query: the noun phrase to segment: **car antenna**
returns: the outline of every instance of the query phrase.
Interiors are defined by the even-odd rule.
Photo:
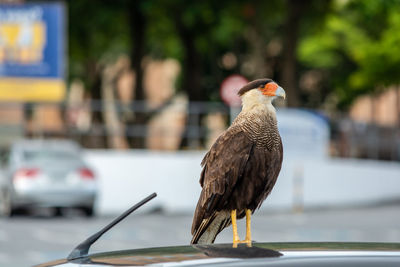
[[[127,210],[122,214],[102,229],[96,233],[94,234],[74,248],[67,258],[69,261],[88,256],[88,252],[92,244],[93,244],[105,233],[125,218],[134,211],[158,195],[156,193],[152,193],[152,194],[142,200]]]

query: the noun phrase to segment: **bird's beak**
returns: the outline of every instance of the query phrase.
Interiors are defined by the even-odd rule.
[[[282,97],[284,99],[286,98],[286,94],[283,88],[279,86],[278,87],[276,90],[275,95],[279,97]]]

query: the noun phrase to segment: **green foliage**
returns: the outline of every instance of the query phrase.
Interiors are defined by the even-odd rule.
[[[152,57],[157,58],[163,58],[172,57],[182,61],[182,52],[183,48],[177,35],[175,31],[175,26],[171,18],[174,14],[158,1],[143,1],[143,11],[147,19],[146,39],[146,43],[147,51]]]
[[[209,65],[216,65],[221,54],[232,49],[243,31],[244,25],[242,11],[243,2],[239,1],[201,1],[189,2],[181,0],[160,1],[152,0],[140,1],[140,11],[144,14],[146,22],[143,26],[145,31],[145,54],[155,58],[164,58],[171,57],[183,62],[184,58],[184,45],[179,35],[176,23],[177,17],[181,20],[187,29],[193,33],[196,49],[203,59],[205,77],[218,76]],[[93,68],[98,67],[101,62],[107,62],[114,59],[120,54],[130,54],[134,48],[130,36],[129,14],[127,10],[129,4],[127,0],[105,1],[95,2],[88,0],[69,1],[69,68],[70,79],[81,78],[89,87],[93,82],[87,72],[93,72]],[[214,87],[221,80],[217,79],[212,82]]]
[[[301,42],[298,51],[298,57],[301,63],[308,68],[322,70],[329,74],[328,83],[339,97],[341,106],[349,105],[353,99],[360,94],[371,92],[387,86],[400,83],[400,74],[400,1],[370,0],[354,1],[335,1],[334,9],[326,18],[321,28],[314,32],[310,32]]]
[[[129,45],[127,18],[120,5],[115,4],[105,1],[99,1],[93,4],[94,1],[84,0],[78,1],[68,1],[68,42],[69,58],[69,79],[78,78],[84,81],[88,88],[93,82],[93,75],[94,69],[98,67],[98,63],[106,58],[114,58],[117,54],[129,51]]]
[[[183,42],[182,30],[178,26],[183,26],[189,34],[200,62],[201,84],[207,99],[218,100],[218,87],[223,78],[232,73],[240,73],[242,63],[255,55],[265,60],[267,66],[274,68],[273,75],[279,77],[279,67],[284,51],[272,58],[266,54],[268,43],[273,40],[284,48],[284,25],[288,18],[287,6],[291,1],[247,1],[243,0],[195,1],[173,0],[163,1],[147,0],[138,2],[140,11],[145,17],[144,31],[145,35],[145,54],[155,58],[175,58],[183,64],[187,55],[187,43]],[[400,82],[400,4],[400,0],[308,0],[305,10],[300,20],[301,24],[297,54],[300,65],[300,72],[315,70],[322,74],[322,91],[327,95],[332,92],[338,96],[341,107],[346,107],[357,96]],[[81,78],[89,87],[93,82],[93,72],[101,63],[113,60],[120,54],[131,54],[135,48],[132,40],[128,8],[132,2],[128,0],[100,1],[81,0],[68,2],[69,60],[69,78]],[[233,53],[237,59],[237,65],[232,69],[225,69],[221,64],[221,57],[228,52]],[[184,66],[182,76],[187,71]]]

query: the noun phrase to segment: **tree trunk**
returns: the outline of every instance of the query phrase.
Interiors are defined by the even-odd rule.
[[[396,99],[397,115],[397,126],[400,130],[400,87],[399,85],[395,87],[396,93],[396,97],[397,95]]]
[[[107,130],[108,147],[116,149],[124,149],[128,148],[127,142],[124,136],[125,129],[125,125],[121,123],[118,115],[115,98],[115,86],[117,78],[121,72],[121,68],[117,62],[113,65],[108,66],[104,69],[103,73],[102,82],[102,99],[103,117],[105,121],[105,125]]]
[[[179,35],[184,47],[184,63],[182,81],[182,88],[187,93],[189,101],[187,121],[186,122],[186,126],[180,147],[199,148],[202,143],[200,136],[201,118],[201,114],[197,114],[194,112],[196,109],[193,102],[201,101],[205,100],[204,92],[201,81],[202,71],[201,58],[195,46],[195,30],[186,27],[179,16],[175,16],[175,22]]]
[[[93,100],[91,103],[91,111],[92,115],[91,128],[92,135],[87,136],[83,138],[83,142],[86,147],[95,148],[103,148],[107,147],[107,139],[104,132],[100,130],[96,130],[103,127],[104,121],[103,113],[101,112],[102,108],[102,101],[101,103],[102,95],[101,89],[102,85],[102,67],[96,66],[96,62],[88,61],[86,68],[87,68],[86,73],[88,74],[89,88],[91,99]]]
[[[131,54],[131,64],[134,71],[136,75],[135,100],[145,100],[145,95],[143,85],[143,74],[142,61],[145,54],[145,35],[146,21],[144,16],[140,9],[140,5],[142,1],[130,1],[129,10],[130,37],[132,41]]]
[[[145,37],[146,21],[145,17],[140,8],[142,1],[136,0],[138,1],[130,1],[128,13],[129,17],[130,31],[131,45],[132,43],[131,52],[131,66],[135,72],[136,82],[135,80],[134,101],[145,101],[145,94],[143,84],[143,78],[144,72],[142,66],[142,62],[145,55]],[[131,119],[127,121],[130,125],[134,125],[146,127],[148,120],[146,115],[143,111],[135,112],[135,116]],[[145,148],[145,135],[143,136],[134,136],[129,138],[129,142],[131,147],[138,148]],[[145,131],[148,130],[144,127]]]
[[[289,107],[298,107],[300,104],[300,96],[297,79],[297,67],[296,52],[301,19],[304,13],[304,10],[309,6],[310,0],[287,0],[287,17],[285,25],[284,34],[284,49],[282,69],[282,78],[281,82],[283,87],[286,91],[288,96],[287,101]]]

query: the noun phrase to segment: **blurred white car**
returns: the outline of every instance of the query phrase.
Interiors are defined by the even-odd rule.
[[[56,213],[60,214],[62,208],[79,208],[88,216],[93,216],[94,212],[94,205],[97,192],[97,181],[94,173],[84,162],[81,155],[80,148],[77,143],[67,140],[22,140],[15,143],[11,146],[8,159],[0,179],[0,215],[7,216],[11,216],[19,211],[40,207],[55,208]]]

